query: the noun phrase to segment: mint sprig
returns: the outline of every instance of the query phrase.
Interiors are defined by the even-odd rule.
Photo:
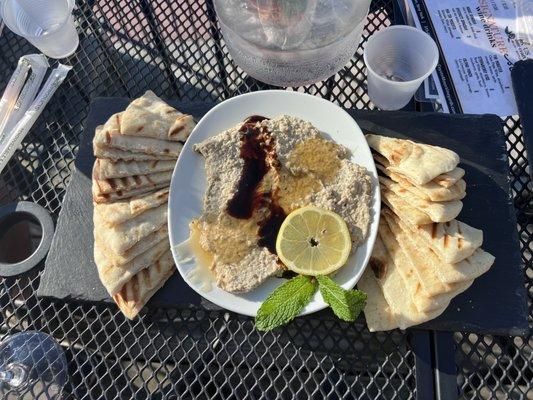
[[[268,331],[289,322],[297,316],[305,306],[309,303],[317,288],[317,282],[314,278],[300,275],[284,283],[268,296],[259,309],[256,316],[255,323],[258,330],[263,331]]]
[[[327,276],[317,276],[316,278],[318,282],[320,291],[324,300],[332,309],[332,310],[337,317],[345,321],[351,322],[355,321],[366,304],[367,296],[364,292],[357,290],[346,290],[340,286]]]

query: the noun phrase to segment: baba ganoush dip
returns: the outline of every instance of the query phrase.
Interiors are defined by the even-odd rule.
[[[248,292],[272,276],[281,274],[285,268],[276,255],[275,242],[279,228],[286,215],[297,208],[307,205],[313,205],[335,212],[343,218],[349,228],[353,252],[366,239],[372,217],[370,205],[372,194],[371,178],[365,168],[350,161],[348,149],[326,138],[310,123],[297,117],[283,115],[270,119],[259,116],[251,116],[242,123],[194,146],[194,150],[204,157],[207,182],[202,215],[190,223],[190,228],[209,263],[207,267],[220,288],[229,292]]]

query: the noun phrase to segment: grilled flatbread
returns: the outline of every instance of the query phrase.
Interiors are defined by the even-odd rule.
[[[448,263],[456,263],[472,255],[483,243],[483,232],[464,223],[457,220],[453,220],[445,223],[436,223],[420,226],[409,226],[405,223],[405,227],[409,228],[414,232],[444,261]]]
[[[429,313],[447,306],[454,297],[466,290],[472,285],[473,279],[451,284],[443,284],[439,279],[432,265],[425,263],[423,259],[412,253],[411,249],[406,247],[404,242],[405,238],[397,236],[397,232],[391,230],[386,216],[383,216],[383,225],[380,224],[380,236],[387,245],[387,249],[391,255],[413,303],[419,311]],[[428,279],[424,282],[422,279]]]
[[[400,198],[411,207],[416,209],[421,212],[427,214],[432,222],[445,222],[450,221],[458,216],[461,210],[463,205],[461,201],[434,202],[423,199],[415,195],[399,184],[385,177],[381,176],[379,178],[379,183]]]
[[[404,329],[408,327],[422,323],[434,318],[442,313],[449,303],[447,303],[428,312],[420,311],[416,306],[411,297],[398,268],[389,255],[382,242],[378,240],[375,245],[372,257],[372,261],[369,266],[380,285],[385,299],[393,313],[395,319],[398,324],[399,328]]]
[[[121,113],[112,116],[105,124],[102,129],[96,129],[93,141],[93,147],[114,148],[122,150],[153,155],[178,157],[183,147],[183,143],[146,137],[134,136],[127,136],[122,134],[120,126]]]
[[[148,137],[171,141],[184,141],[187,139],[195,125],[194,121],[192,116],[183,114],[172,107],[159,98],[151,91],[147,91],[143,96],[132,101],[123,113],[121,120],[121,131],[122,135]]]
[[[141,153],[122,150],[114,148],[106,147],[99,147],[93,146],[93,150],[95,157],[98,157],[98,159],[107,159],[113,161],[173,161],[177,160],[177,157],[169,156],[165,156],[150,154]]]
[[[433,286],[437,286],[433,289],[427,285],[423,285],[417,272],[415,266],[408,258],[398,243],[392,232],[383,217],[383,221],[380,221],[379,232],[379,236],[382,240],[392,261],[398,269],[399,274],[401,276],[412,301],[419,311],[424,311],[426,312],[444,305],[450,300],[446,297],[443,297],[442,294],[446,288],[438,282]]]
[[[416,252],[420,258],[424,260],[428,265],[432,265],[439,280],[445,283],[451,283],[462,282],[475,279],[488,271],[494,261],[494,257],[488,253],[479,248],[475,249],[474,253],[467,258],[456,263],[448,263],[439,258],[422,238],[418,235],[413,235],[411,230],[400,220],[397,217],[387,214],[387,221],[390,225],[391,219],[405,234],[406,240],[404,244],[408,248],[410,252]]]
[[[403,219],[410,224],[415,226],[429,224],[433,222],[429,216],[425,213],[414,207],[406,201],[391,191],[384,187],[381,187],[381,195],[382,201],[398,215]]]
[[[113,297],[114,300],[123,314],[129,319],[135,318],[143,307],[147,304],[148,300],[159,290],[174,272],[175,268],[171,252],[168,250],[151,266],[140,271],[129,280]]]
[[[151,192],[145,195],[128,200],[111,203],[95,204],[95,212],[99,213],[106,225],[111,226],[126,222],[128,220],[150,209],[161,205],[167,203],[169,194],[169,188],[164,188],[155,192]]]
[[[178,157],[183,147],[183,144],[179,142],[173,142],[150,138],[142,137],[137,137],[121,135],[112,135],[104,129],[96,132],[94,143],[95,147],[113,148],[133,152],[161,156],[169,156]]]
[[[169,249],[169,245],[168,241],[162,241],[125,264],[116,265],[108,260],[107,255],[103,250],[99,248],[97,243],[95,243],[94,250],[94,258],[98,271],[100,279],[102,283],[110,295],[113,296],[120,291],[124,284],[128,282],[133,276],[143,269],[150,267],[153,264]]]
[[[93,195],[96,196],[107,193],[128,191],[131,190],[145,188],[153,188],[162,184],[169,184],[172,176],[172,171],[157,172],[152,174],[131,176],[119,178],[110,178],[98,179],[94,177],[94,166],[93,168]]]
[[[165,225],[167,221],[167,205],[163,204],[158,207],[150,209],[135,217],[123,223],[109,227],[98,212],[93,213],[95,236],[102,240],[112,252],[119,254],[123,254],[134,245],[142,240]]]
[[[448,188],[446,188],[431,181],[423,185],[414,185],[401,175],[390,171],[382,165],[378,164],[376,166],[381,173],[386,176],[406,190],[423,199],[429,201],[441,202],[445,201],[460,200],[466,196],[466,183],[462,178],[454,185]]]
[[[176,160],[178,157],[149,154],[138,152],[128,151],[110,147],[109,146],[105,146],[100,143],[97,147],[93,140],[93,154],[99,159],[104,159],[117,162],[118,161],[169,161]],[[98,125],[95,130],[95,136],[100,137],[105,125]]]
[[[451,150],[431,145],[416,143],[409,140],[404,140],[369,134],[365,136],[370,147],[388,159],[389,165],[388,167],[391,171],[399,173],[407,177],[413,182],[419,185],[427,183],[442,174],[451,171],[456,168],[459,162],[459,156]]]
[[[440,175],[433,179],[433,182],[437,184],[446,188],[449,188],[456,184],[465,174],[465,170],[457,166],[455,169],[446,173]]]
[[[456,167],[451,171],[441,174],[433,179],[429,183],[438,185],[444,188],[450,188],[456,184],[465,174],[464,168]],[[387,159],[378,153],[372,151],[372,155],[378,167],[382,166],[390,172],[388,168],[390,164]],[[416,186],[418,185],[407,177],[395,171],[395,175],[410,183],[411,185]]]
[[[141,241],[136,244],[122,254],[118,254],[109,249],[108,245],[100,236],[101,230],[94,230],[95,238],[95,243],[105,255],[107,263],[115,267],[119,267],[130,262],[135,258],[144,253],[153,247],[158,245],[162,242],[168,244],[168,230],[166,225],[155,232],[147,236]]]
[[[93,178],[99,179],[99,180],[111,178],[119,178],[140,175],[144,175],[173,170],[177,160],[153,160],[149,161],[123,160],[116,161],[108,159],[97,158],[93,170]]]
[[[380,165],[386,168],[388,168],[390,164],[388,160],[385,157],[378,153],[374,151],[372,151],[372,155],[376,164]]]
[[[357,284],[358,288],[367,294],[367,301],[364,310],[365,317],[368,328],[370,332],[385,331],[398,328],[398,324],[391,309],[386,301],[381,288],[379,284],[376,280],[371,269],[367,268],[361,277]]]
[[[384,218],[401,249],[413,265],[423,286],[434,288],[441,287],[440,291],[433,293],[434,296],[446,293],[455,293],[460,289],[465,290],[472,282],[475,274],[460,281],[448,282],[443,281],[439,276],[449,276],[454,274],[452,270],[445,271],[444,268],[452,268],[452,264],[438,263],[438,258],[430,258],[431,254],[427,254],[422,247],[418,247],[414,244],[413,239],[409,231],[403,231],[392,214],[386,211],[383,214]],[[461,284],[465,281],[470,281],[469,285],[465,287]]]
[[[145,195],[159,189],[168,187],[168,182],[164,182],[153,186],[138,188],[130,190],[126,190],[118,191],[107,193],[102,193],[94,192],[95,186],[93,183],[93,200],[95,204],[109,203],[132,198],[140,196]]]

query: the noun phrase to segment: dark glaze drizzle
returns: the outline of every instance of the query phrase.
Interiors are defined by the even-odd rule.
[[[257,244],[262,247],[266,247],[271,253],[276,254],[276,238],[282,224],[286,216],[284,211],[277,203],[274,196],[270,196],[270,200],[266,205],[269,210],[269,216],[257,224],[260,226],[258,233],[260,237]]]
[[[258,204],[258,200],[256,194],[256,190],[261,181],[268,171],[269,168],[266,161],[266,154],[269,149],[265,146],[263,141],[258,138],[262,132],[260,127],[256,126],[257,122],[261,122],[267,118],[259,116],[251,116],[245,120],[239,130],[242,134],[241,139],[240,156],[244,161],[243,169],[238,183],[237,190],[234,195],[227,203],[227,211],[229,215],[239,219],[247,219],[251,218],[254,210]]]
[[[269,120],[269,118],[259,115],[254,115],[247,117],[243,122],[243,126],[247,124],[251,124],[253,125],[259,122],[261,122],[265,120]],[[241,130],[243,129],[241,126]]]
[[[259,228],[258,234],[259,236],[258,245],[267,248],[271,253],[276,254],[275,244],[277,235],[286,214],[277,202],[277,194],[271,192],[257,193],[257,189],[262,179],[268,172],[267,154],[272,151],[272,144],[268,146],[264,140],[262,128],[256,125],[267,118],[258,115],[254,115],[247,118],[239,130],[242,134],[241,139],[240,157],[244,159],[244,165],[236,192],[227,204],[227,211],[229,215],[239,219],[247,219],[251,218],[255,210],[260,207],[265,207],[269,209],[268,217],[258,222]]]

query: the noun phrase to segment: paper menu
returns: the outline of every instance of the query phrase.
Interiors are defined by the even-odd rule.
[[[532,47],[521,38],[517,37],[513,31],[517,14],[515,2],[507,0],[424,0],[425,6],[446,61],[446,65],[455,90],[456,96],[464,113],[494,113],[502,116],[518,114],[512,90],[510,70],[515,61],[532,57]]]

